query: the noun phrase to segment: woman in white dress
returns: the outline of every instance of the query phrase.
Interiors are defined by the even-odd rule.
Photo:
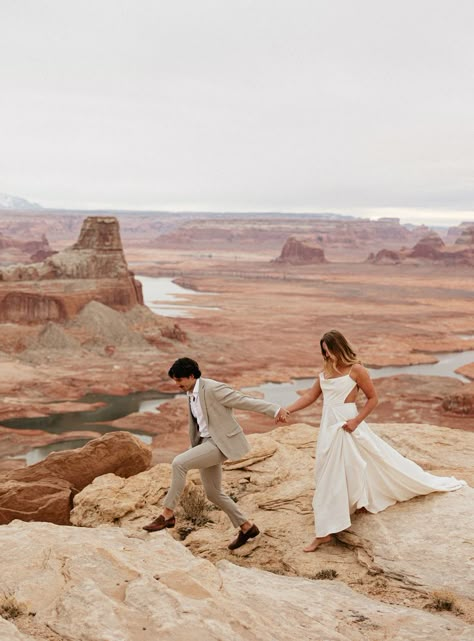
[[[426,472],[414,462],[404,457],[370,430],[365,420],[378,403],[377,395],[368,371],[362,364],[344,336],[336,330],[330,330],[319,340],[324,361],[324,367],[311,389],[285,409],[290,413],[303,409],[323,395],[323,408],[316,453],[316,489],[313,501],[316,538],[305,548],[304,552],[313,552],[323,543],[331,541],[333,534],[348,528],[351,524],[351,514],[360,510],[376,513],[398,502],[436,491],[450,491],[458,489],[467,484],[452,477],[439,477]],[[355,403],[359,389],[365,394],[366,401],[359,411]]]

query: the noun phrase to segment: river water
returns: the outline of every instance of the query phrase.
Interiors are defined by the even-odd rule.
[[[203,306],[198,304],[198,298],[204,294],[208,296],[217,295],[206,292],[199,292],[190,289],[184,288],[173,282],[171,278],[159,277],[152,277],[137,275],[136,279],[142,283],[142,289],[145,304],[153,311],[160,315],[170,317],[187,317],[192,316],[194,311],[201,309],[212,310],[219,310],[218,307]],[[195,296],[197,299],[196,304],[189,304],[189,296]]]
[[[393,367],[367,368],[373,379],[403,374],[433,376],[451,377],[467,382],[471,380],[455,372],[461,366],[474,362],[474,349],[463,352],[436,354],[433,355],[440,360],[436,363]],[[295,379],[289,382],[281,383],[268,382],[258,386],[245,388],[245,392],[262,392],[266,401],[287,405],[298,399],[297,391],[311,387],[314,382],[315,378],[305,378],[303,379]]]

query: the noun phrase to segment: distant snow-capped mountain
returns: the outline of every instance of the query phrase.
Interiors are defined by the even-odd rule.
[[[43,209],[40,205],[36,203],[32,203],[20,197],[13,196],[6,194],[0,193],[0,210],[22,210]]]

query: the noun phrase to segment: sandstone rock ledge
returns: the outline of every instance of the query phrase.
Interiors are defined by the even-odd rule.
[[[472,627],[462,621],[404,607],[382,604],[357,593],[338,581],[316,581],[295,577],[283,577],[256,569],[246,569],[222,560],[216,567],[206,560],[195,557],[165,531],[150,537],[111,527],[88,529],[16,521],[0,528],[0,564],[2,568],[2,582],[17,601],[24,613],[10,622],[0,618],[1,641],[28,641],[44,639],[57,639],[73,641],[191,641],[206,639],[217,641],[284,641],[323,639],[329,641],[429,641],[467,641],[472,638]]]
[[[217,563],[225,559],[250,568],[258,568],[286,575],[314,579],[320,571],[332,569],[348,587],[387,603],[413,606],[422,611],[436,591],[449,591],[467,620],[474,623],[474,552],[472,503],[474,491],[470,486],[449,494],[436,493],[396,505],[377,515],[361,514],[354,517],[352,527],[331,544],[323,546],[315,554],[305,554],[302,549],[314,535],[312,507],[315,429],[305,424],[282,426],[268,433],[249,435],[253,448],[245,460],[226,464],[225,484],[247,514],[258,523],[262,535],[233,553],[226,548],[234,533],[226,516],[218,510],[210,510],[208,524],[197,529],[178,512],[178,527],[171,532],[174,537],[186,536],[183,543],[196,555]],[[170,468],[169,464],[161,464],[129,479],[120,479],[110,474],[98,478],[75,497],[71,520],[73,524],[90,527],[117,525],[142,535],[141,527],[154,516],[169,484]],[[403,453],[436,475],[452,475],[473,483],[474,434],[428,425],[372,425],[375,431]],[[189,474],[190,488],[199,483],[198,474]]]

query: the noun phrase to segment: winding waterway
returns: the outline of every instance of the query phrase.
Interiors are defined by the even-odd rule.
[[[2,421],[3,426],[20,430],[25,429],[40,430],[56,434],[65,434],[69,432],[78,430],[95,432],[98,436],[110,432],[124,430],[106,423],[137,412],[156,412],[159,405],[176,395],[166,394],[153,390],[145,392],[134,393],[124,396],[119,396],[99,394],[89,394],[79,399],[77,403],[104,403],[101,407],[91,410],[59,413],[50,415],[30,418],[15,418]],[[25,454],[18,455],[11,458],[25,458],[28,466],[43,459],[51,452],[83,447],[92,437],[59,441],[42,446],[33,448]],[[150,444],[153,436],[137,430],[130,431],[137,436],[144,442]]]
[[[103,406],[94,410],[60,413],[42,417],[9,419],[1,423],[7,427],[18,429],[35,429],[57,434],[78,430],[94,431],[98,435],[113,431],[122,430],[106,423],[136,412],[157,412],[160,404],[176,397],[176,394],[166,394],[154,390],[130,394],[126,396],[118,396],[98,394],[90,394],[79,399],[79,403],[93,403],[102,402]],[[460,367],[474,361],[474,349],[469,351],[434,355],[439,359],[438,363],[369,369],[372,379],[405,374],[453,377],[466,382],[470,380],[454,371]],[[310,388],[315,378],[302,378],[283,383],[268,382],[254,387],[248,387],[241,390],[247,393],[260,392],[270,402],[286,405],[294,401],[298,396],[298,390]],[[34,448],[24,455],[19,455],[18,458],[26,458],[28,465],[45,458],[50,452],[83,446],[90,438],[61,441],[40,447]],[[144,432],[131,431],[145,442],[150,443],[152,437]]]
[[[205,294],[209,296],[217,294],[205,292],[200,292],[182,287],[174,282],[171,278],[165,277],[152,277],[137,275],[136,278],[141,282],[144,300],[145,304],[154,312],[161,315],[169,317],[187,317],[192,316],[193,312],[200,309],[211,310],[219,310],[218,307],[203,306],[198,304],[189,305],[189,296],[196,296],[197,298]]]
[[[77,401],[81,403],[103,403],[102,407],[86,411],[60,413],[42,417],[9,419],[2,422],[4,426],[17,429],[35,429],[57,434],[64,434],[71,431],[84,430],[95,432],[99,435],[109,432],[122,430],[107,423],[137,412],[157,412],[160,404],[175,397],[175,394],[165,394],[152,389],[148,391],[121,396],[89,394]],[[198,305],[192,306],[181,303],[184,296],[194,295],[199,296],[200,292],[184,288],[174,283],[171,278],[156,278],[144,276],[137,276],[142,283],[145,303],[156,313],[169,316],[189,316],[193,310],[204,308]],[[462,352],[433,354],[439,361],[433,364],[425,364],[394,367],[371,368],[369,371],[373,379],[404,374],[453,377],[468,383],[469,379],[459,374],[455,370],[474,361],[474,349]],[[268,382],[254,387],[248,387],[242,390],[247,393],[259,392],[270,402],[286,405],[294,401],[298,396],[298,390],[310,388],[315,378],[302,378],[283,383]],[[61,441],[44,446],[31,449],[27,454],[17,456],[26,459],[28,465],[43,459],[51,452],[83,446],[90,438]],[[150,443],[152,437],[145,433],[133,430],[132,432],[145,442]],[[472,335],[465,335],[460,338],[472,339]],[[216,307],[205,307],[205,309],[219,309]]]
[[[367,368],[373,379],[394,376],[402,374],[448,377],[456,378],[464,382],[471,382],[468,378],[454,371],[464,365],[474,362],[474,349],[463,352],[436,354],[433,355],[440,360],[437,363],[401,366],[395,366],[376,368]],[[261,392],[267,401],[286,405],[291,403],[298,398],[297,390],[310,388],[314,382],[315,378],[305,378],[303,379],[295,379],[289,382],[281,383],[268,382],[258,386],[245,388],[246,393]]]

